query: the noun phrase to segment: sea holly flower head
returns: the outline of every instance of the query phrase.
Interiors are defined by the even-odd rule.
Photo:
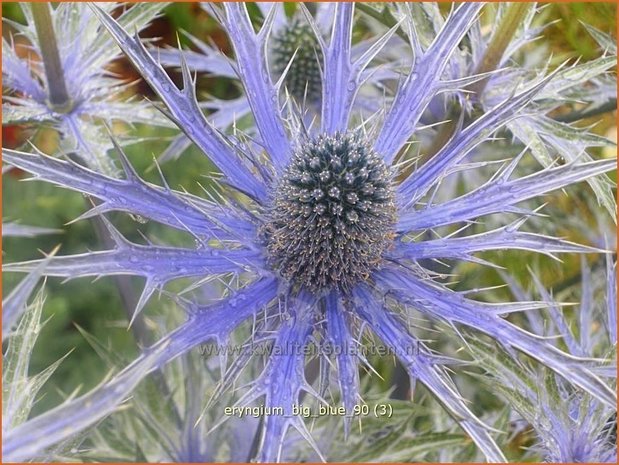
[[[477,27],[483,3],[456,4],[427,41],[417,34],[415,20],[406,8],[402,19],[355,56],[352,37],[355,3],[335,4],[327,38],[311,14],[304,14],[319,47],[321,96],[319,114],[308,123],[292,104],[281,105],[283,90],[271,76],[265,50],[274,25],[276,6],[270,9],[261,28],[256,30],[242,2],[208,6],[227,32],[235,54],[234,66],[255,122],[256,138],[226,135],[203,115],[191,70],[181,54],[182,88],[177,87],[142,41],[95,4],[89,7],[160,99],[166,115],[221,171],[219,198],[206,189],[209,199],[174,190],[162,178],[162,187],[145,182],[119,146],[115,146],[125,174],[122,179],[95,172],[73,162],[4,149],[4,160],[46,181],[97,198],[99,202],[84,216],[103,216],[110,211],[122,211],[148,218],[193,236],[196,247],[140,244],[129,241],[108,220],[104,220],[115,246],[98,252],[52,257],[45,264],[43,274],[68,278],[122,274],[141,276],[146,282],[133,319],[154,293],[175,279],[191,279],[195,288],[216,277],[226,285],[219,299],[187,298],[166,291],[184,311],[186,320],[161,338],[115,376],[96,389],[28,421],[5,435],[4,458],[19,460],[35,457],[48,447],[106,417],[149,374],[205,342],[227,343],[241,326],[253,322],[245,351],[229,362],[222,359],[221,393],[233,389],[246,367],[259,367],[233,406],[243,408],[259,402],[266,408],[278,408],[282,414],[264,416],[254,457],[259,461],[276,461],[285,458],[287,439],[296,433],[322,457],[319,446],[302,417],[293,413],[301,397],[312,397],[327,404],[331,377],[339,389],[339,402],[351,413],[361,397],[359,367],[367,361],[355,349],[369,331],[394,352],[411,379],[425,386],[489,461],[506,461],[492,431],[462,397],[447,368],[455,360],[433,348],[412,323],[419,316],[445,324],[467,342],[464,328],[473,328],[499,343],[513,360],[524,354],[552,371],[574,390],[585,392],[602,405],[615,406],[616,394],[589,359],[575,357],[544,338],[517,325],[510,315],[550,306],[550,300],[489,303],[470,298],[465,290],[452,290],[442,274],[428,265],[429,260],[467,261],[487,265],[478,252],[512,249],[549,255],[560,253],[597,253],[601,250],[530,231],[526,219],[537,214],[538,196],[615,170],[615,161],[574,159],[522,174],[517,169],[530,150],[523,145],[478,186],[447,200],[437,200],[436,192],[451,173],[478,167],[466,158],[479,146],[495,142],[494,135],[530,112],[545,111],[532,102],[569,66],[550,72],[542,68],[521,88],[470,118],[461,118],[433,156],[411,170],[405,156],[411,141],[422,128],[423,113],[439,94],[462,94],[462,88],[488,77],[484,73],[453,80],[451,64],[459,45]],[[377,114],[358,120],[353,110],[369,66],[402,26],[409,40],[410,67],[401,76],[393,98],[383,100]],[[306,374],[306,347],[325,340],[336,350],[321,355],[321,382],[316,383]],[[7,264],[4,270],[19,272],[40,268],[41,260]],[[250,350],[259,342],[275,348],[263,361]],[[489,228],[482,222],[487,215],[502,215],[500,224]],[[467,224],[478,223],[481,231],[468,234]],[[352,415],[345,416],[344,430],[350,432]]]
[[[531,450],[550,463],[615,463],[617,457],[616,434],[616,408],[603,403],[591,395],[575,389],[555,374],[544,368],[539,370],[526,363],[505,363],[501,360],[507,355],[502,350],[480,341],[475,341],[469,346],[475,359],[492,377],[486,381],[494,387],[498,386],[499,392],[533,429],[536,439]],[[610,253],[606,258],[606,264],[594,273],[583,259],[577,324],[570,328],[565,312],[542,284],[537,275],[533,275],[531,280],[536,292],[551,303],[548,309],[526,313],[532,329],[537,329],[556,345],[563,344],[573,357],[588,360],[594,370],[602,376],[612,380],[616,380],[616,264]],[[530,299],[530,292],[521,288],[513,279],[507,278],[517,298]]]
[[[262,228],[270,261],[279,274],[290,282],[291,286],[326,292],[332,289],[349,292],[358,281],[365,279],[382,262],[384,250],[391,245],[396,216],[392,177],[381,159],[361,135],[336,133],[332,136],[320,136],[300,146],[275,189],[267,220]]]
[[[96,122],[119,120],[130,123],[168,124],[154,109],[141,102],[131,102],[122,97],[129,84],[111,73],[110,64],[120,56],[108,36],[104,36],[95,16],[86,4],[66,2],[53,7],[48,4],[19,3],[27,24],[6,21],[20,39],[27,41],[28,56],[22,57],[12,35],[10,41],[3,39],[2,72],[5,95],[3,99],[3,124],[50,124],[64,136],[66,152],[74,152],[88,167],[110,174],[115,172],[112,161],[105,156],[111,145],[106,133]],[[136,5],[123,11],[117,19],[127,28],[143,29],[159,14],[165,3]],[[115,3],[103,3],[101,7],[110,13],[120,6]]]
[[[278,75],[285,75],[285,86],[289,93],[301,101],[307,100],[316,103],[320,98],[322,89],[321,82],[320,63],[322,59],[322,53],[315,35],[310,26],[302,23],[302,19],[294,19],[273,37],[273,71]]]

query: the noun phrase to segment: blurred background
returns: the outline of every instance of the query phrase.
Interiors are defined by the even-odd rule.
[[[105,278],[92,284],[84,278],[66,283],[51,277],[47,282],[47,299],[44,311],[45,326],[38,340],[31,366],[32,372],[39,372],[75,348],[53,375],[36,409],[44,410],[58,403],[62,396],[81,385],[83,391],[88,390],[98,383],[106,369],[98,354],[89,346],[78,328],[82,328],[107,344],[129,361],[138,351],[132,334],[128,331],[123,303],[113,279]],[[30,225],[56,228],[62,232],[35,238],[4,238],[1,258],[6,262],[36,259],[61,243],[60,255],[101,249],[92,222],[88,220],[66,225],[88,209],[90,201],[81,195],[43,183],[23,183],[26,174],[14,169],[3,176],[3,219]],[[549,3],[542,13],[548,21],[557,21],[544,30],[541,40],[553,55],[588,60],[598,57],[601,52],[582,24],[587,23],[604,32],[616,36],[616,3]],[[218,26],[197,4],[177,3],[167,7],[162,15],[140,36],[151,39],[159,46],[176,46],[178,38],[184,47],[193,47],[189,40],[176,32],[183,29],[202,40],[212,41],[227,54],[231,50],[225,35]],[[498,252],[489,257],[496,262],[514,264],[520,277],[526,281],[529,267],[538,269],[545,284],[554,289],[565,289],[581,281],[579,257],[567,257],[563,266],[543,257]],[[585,228],[572,227],[573,222],[589,225],[597,222],[590,212],[591,193],[571,189],[569,197],[559,192],[549,197],[553,215],[566,220],[556,234],[575,241],[590,243]],[[137,126],[136,131],[142,142],[127,147],[127,152],[137,171],[150,181],[159,183],[153,168],[152,158],[159,156],[174,133]],[[192,148],[178,161],[165,164],[162,168],[168,182],[174,189],[182,187],[193,193],[201,194],[197,182],[208,183],[201,175],[214,170],[204,156]],[[20,126],[2,126],[3,147],[19,148],[29,141],[46,153],[53,153],[58,141],[53,129],[36,129]],[[169,244],[179,242],[173,233],[156,224],[144,223],[143,219],[115,213],[109,217],[131,241],[143,242],[136,230]],[[228,79],[199,76],[198,89],[200,93],[228,99],[238,96],[241,90]],[[125,59],[118,59],[112,71],[135,83],[129,91],[138,97],[157,98]],[[462,289],[477,282],[500,282],[494,271],[474,265],[460,268]],[[610,112],[582,121],[583,125],[595,124],[594,131],[616,141],[616,112]],[[399,382],[393,364],[376,360],[384,380],[378,382],[386,389]],[[17,3],[2,3],[2,17],[18,22],[24,21]],[[7,274],[2,277],[5,296],[23,275]],[[595,156],[616,157],[614,150],[601,150]],[[141,288],[141,279],[128,279],[137,291]],[[11,26],[5,26],[2,31],[6,39],[11,33]],[[157,311],[151,301],[145,312]],[[447,12],[451,4],[443,3],[441,7]],[[179,83],[179,73],[170,71]]]

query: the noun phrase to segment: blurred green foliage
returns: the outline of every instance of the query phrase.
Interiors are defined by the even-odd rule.
[[[612,36],[616,36],[617,6],[616,2],[589,2],[579,3],[554,3],[546,4],[546,13],[550,18],[559,20],[547,28],[544,35],[553,51],[566,53],[576,56],[581,56],[584,60],[589,60],[600,55],[595,42],[587,32],[582,23],[588,24]]]

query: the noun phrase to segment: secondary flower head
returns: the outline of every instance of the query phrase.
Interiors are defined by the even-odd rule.
[[[539,370],[529,364],[503,364],[495,362],[505,356],[501,350],[478,341],[471,346],[476,360],[492,377],[488,382],[493,386],[499,386],[498,391],[532,428],[537,440],[531,450],[540,454],[547,463],[615,463],[617,458],[616,431],[616,407],[607,405],[590,395],[575,389],[561,378],[545,369]],[[531,326],[557,345],[562,342],[574,359],[589,360],[593,369],[602,377],[616,378],[616,266],[610,253],[606,258],[606,270],[596,270],[594,274],[583,257],[582,270],[581,296],[576,327],[570,327],[564,311],[545,288],[537,276],[533,275],[531,281],[540,295],[550,303],[549,308],[526,313]],[[507,276],[516,297],[529,300],[530,295]],[[599,362],[608,359],[608,364]]]
[[[467,168],[466,155],[525,112],[536,110],[529,104],[554,78],[543,71],[524,88],[474,119],[461,119],[453,134],[429,161],[408,172],[397,162],[406,152],[427,106],[441,93],[463,94],[463,87],[482,79],[476,75],[452,81],[446,72],[461,41],[478,19],[482,3],[463,3],[455,6],[430,43],[419,40],[410,14],[353,58],[352,49],[353,2],[335,5],[329,40],[325,39],[309,13],[305,14],[319,48],[321,79],[320,119],[314,125],[305,123],[272,80],[265,51],[275,17],[271,13],[257,33],[243,3],[224,3],[210,8],[227,31],[235,53],[235,69],[242,82],[258,134],[250,141],[226,136],[205,118],[196,99],[195,81],[183,60],[183,89],[177,88],[152,54],[104,11],[93,5],[95,14],[167,107],[167,116],[219,167],[224,193],[222,201],[211,201],[144,182],[118,148],[126,179],[113,179],[68,162],[37,155],[5,151],[4,160],[48,181],[98,198],[100,203],[89,216],[119,210],[146,217],[194,236],[197,248],[134,244],[109,225],[116,247],[102,252],[51,258],[44,274],[71,278],[123,273],[143,276],[146,282],[137,312],[157,289],[177,278],[234,277],[224,297],[208,306],[198,301],[177,301],[187,310],[187,321],[156,343],[113,380],[92,392],[20,426],[5,437],[5,458],[19,459],[63,437],[67,430],[56,427],[56,418],[71,422],[72,428],[85,427],[105,415],[148,373],[205,341],[224,342],[244,321],[254,318],[253,340],[268,341],[283,350],[273,353],[236,405],[245,407],[261,399],[266,408],[281,407],[283,415],[265,416],[257,460],[279,461],[288,430],[293,428],[318,450],[303,420],[292,412],[304,392],[326,402],[306,377],[304,348],[318,340],[329,341],[342,403],[350,413],[359,399],[359,364],[365,362],[355,350],[367,328],[395,352],[412,379],[421,381],[472,439],[488,461],[506,460],[486,426],[462,398],[444,366],[453,360],[435,352],[407,323],[415,311],[453,327],[473,327],[494,339],[514,354],[517,350],[532,357],[607,405],[615,405],[615,394],[584,361],[576,360],[544,339],[522,329],[505,318],[508,314],[545,306],[546,302],[483,303],[449,289],[425,263],[427,259],[481,261],[474,253],[500,249],[516,249],[549,254],[564,252],[595,253],[599,250],[522,230],[526,219],[535,212],[522,202],[614,169],[614,160],[575,162],[536,171],[526,176],[512,176],[527,150],[505,163],[487,182],[464,194],[437,204],[434,194],[451,173]],[[392,99],[384,100],[385,109],[369,119],[359,120],[352,110],[369,66],[401,26],[407,32],[413,58]],[[477,222],[486,215],[509,212],[522,217],[494,229],[467,235],[456,228],[441,237],[442,228]],[[222,380],[222,386],[231,387],[243,366],[252,360],[241,356]],[[8,271],[23,271],[38,266],[39,262],[9,264]]]
[[[66,140],[65,150],[76,154],[90,168],[109,174],[115,173],[111,159],[107,158],[106,152],[111,146],[108,137],[96,123],[102,120],[108,122],[119,119],[129,123],[169,124],[158,113],[141,102],[131,102],[121,97],[129,84],[111,73],[110,64],[120,56],[110,38],[103,34],[95,16],[86,4],[65,2],[53,7],[49,3],[40,4],[20,3],[27,24],[8,22],[19,37],[28,44],[21,49],[29,51],[24,58],[12,38],[10,43],[3,38],[2,69],[4,95],[3,100],[3,124],[49,124],[56,128]],[[136,5],[122,12],[117,20],[126,27],[140,30],[156,17],[165,3]],[[118,8],[118,4],[110,2],[101,5],[105,11],[111,12]]]
[[[318,41],[311,27],[298,18],[291,21],[274,34],[273,41],[273,71],[278,75],[285,75],[285,85],[289,92],[300,101],[307,100],[311,102],[319,101],[322,89],[322,81],[320,67],[322,56]]]

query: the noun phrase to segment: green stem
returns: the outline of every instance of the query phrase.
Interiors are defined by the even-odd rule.
[[[69,112],[72,107],[72,103],[67,90],[59,54],[51,16],[49,3],[32,3],[31,8],[39,43],[39,47],[42,57],[48,86],[49,96],[49,103],[54,110],[63,113]]]
[[[527,15],[529,8],[534,7],[529,2],[514,2],[509,3],[504,14],[491,37],[488,47],[476,71],[476,74],[486,73],[495,70],[499,64],[513,36],[516,32],[520,23]],[[480,96],[488,82],[488,77],[471,85],[469,89]]]
[[[495,70],[499,64],[520,23],[525,17],[532,6],[527,3],[509,3],[504,14],[491,37],[485,53],[476,70],[475,74],[480,74]],[[424,162],[433,157],[451,137],[457,125],[458,116],[462,110],[459,106],[455,106],[448,112],[448,118],[450,122],[443,124],[439,130],[436,138],[425,154],[422,160]],[[468,89],[476,94],[478,99],[483,92],[488,82],[488,77],[469,85]]]
[[[363,12],[382,23],[391,28],[397,24],[397,20],[391,13],[386,5],[382,5],[382,9],[380,12],[376,7],[360,2],[359,3],[355,3],[355,7],[359,10]],[[408,42],[409,41],[408,37],[401,27],[396,30],[396,34],[401,37],[404,41]]]
[[[617,99],[611,99],[597,107],[580,110],[571,112],[566,114],[559,115],[553,119],[560,122],[569,123],[601,115],[605,113],[617,110]]]

